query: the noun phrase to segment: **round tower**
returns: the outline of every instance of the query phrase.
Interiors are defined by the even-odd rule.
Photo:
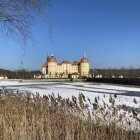
[[[80,74],[83,78],[83,76],[88,77],[89,73],[89,62],[85,55],[84,53],[84,55],[80,62]]]
[[[53,54],[47,59],[48,63],[48,74],[50,78],[54,78],[56,74],[57,70],[57,60],[56,59],[53,55]]]

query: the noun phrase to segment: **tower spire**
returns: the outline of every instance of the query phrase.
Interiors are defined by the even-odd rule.
[[[83,56],[85,58],[86,57],[85,52]]]

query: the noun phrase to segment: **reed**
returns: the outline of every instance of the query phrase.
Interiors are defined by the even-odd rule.
[[[79,97],[77,98],[73,96],[72,99],[63,99],[60,95],[56,96],[52,93],[51,95],[45,95],[42,97],[38,94],[33,94],[29,93],[25,94],[14,93],[14,94],[10,93],[10,94],[1,95],[0,98],[0,140],[140,140],[140,131],[134,129],[134,127],[130,124],[131,122],[126,123],[122,123],[123,119],[127,116],[122,116],[118,112],[119,108],[115,107],[114,103],[114,99],[111,95],[109,100],[111,105],[111,107],[104,103],[103,107],[99,105],[98,102],[100,99],[99,97],[95,98],[94,104],[89,100],[91,99],[86,99],[83,94],[79,94]],[[135,121],[139,118],[135,116]]]

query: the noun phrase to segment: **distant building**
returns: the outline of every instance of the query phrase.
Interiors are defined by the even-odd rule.
[[[96,75],[95,78],[103,78],[103,76],[101,75]]]
[[[112,78],[115,78],[115,75],[112,75]]]
[[[89,73],[89,61],[85,55],[83,57],[79,62],[77,61],[75,61],[71,63],[69,61],[65,60],[60,63],[58,63],[56,59],[52,54],[49,58],[48,56],[46,63],[43,64],[42,68],[42,72],[43,78],[73,78],[84,77],[88,77]]]
[[[5,75],[0,75],[0,80],[4,79],[8,79],[9,78]]]
[[[42,78],[41,74],[34,74],[34,78],[37,79],[41,79]]]
[[[120,75],[119,78],[124,78],[123,75]]]

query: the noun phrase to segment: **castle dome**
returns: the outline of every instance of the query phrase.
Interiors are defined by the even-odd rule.
[[[86,58],[82,58],[80,62],[81,63],[89,63],[88,59],[85,57]]]
[[[57,62],[56,58],[52,55],[50,57],[49,56],[47,60],[49,64],[49,62],[56,62],[57,64]]]
[[[66,60],[65,60],[61,63],[64,64],[70,64],[70,62]]]
[[[89,63],[88,59],[86,58],[85,53],[82,59],[81,59],[80,63]]]

